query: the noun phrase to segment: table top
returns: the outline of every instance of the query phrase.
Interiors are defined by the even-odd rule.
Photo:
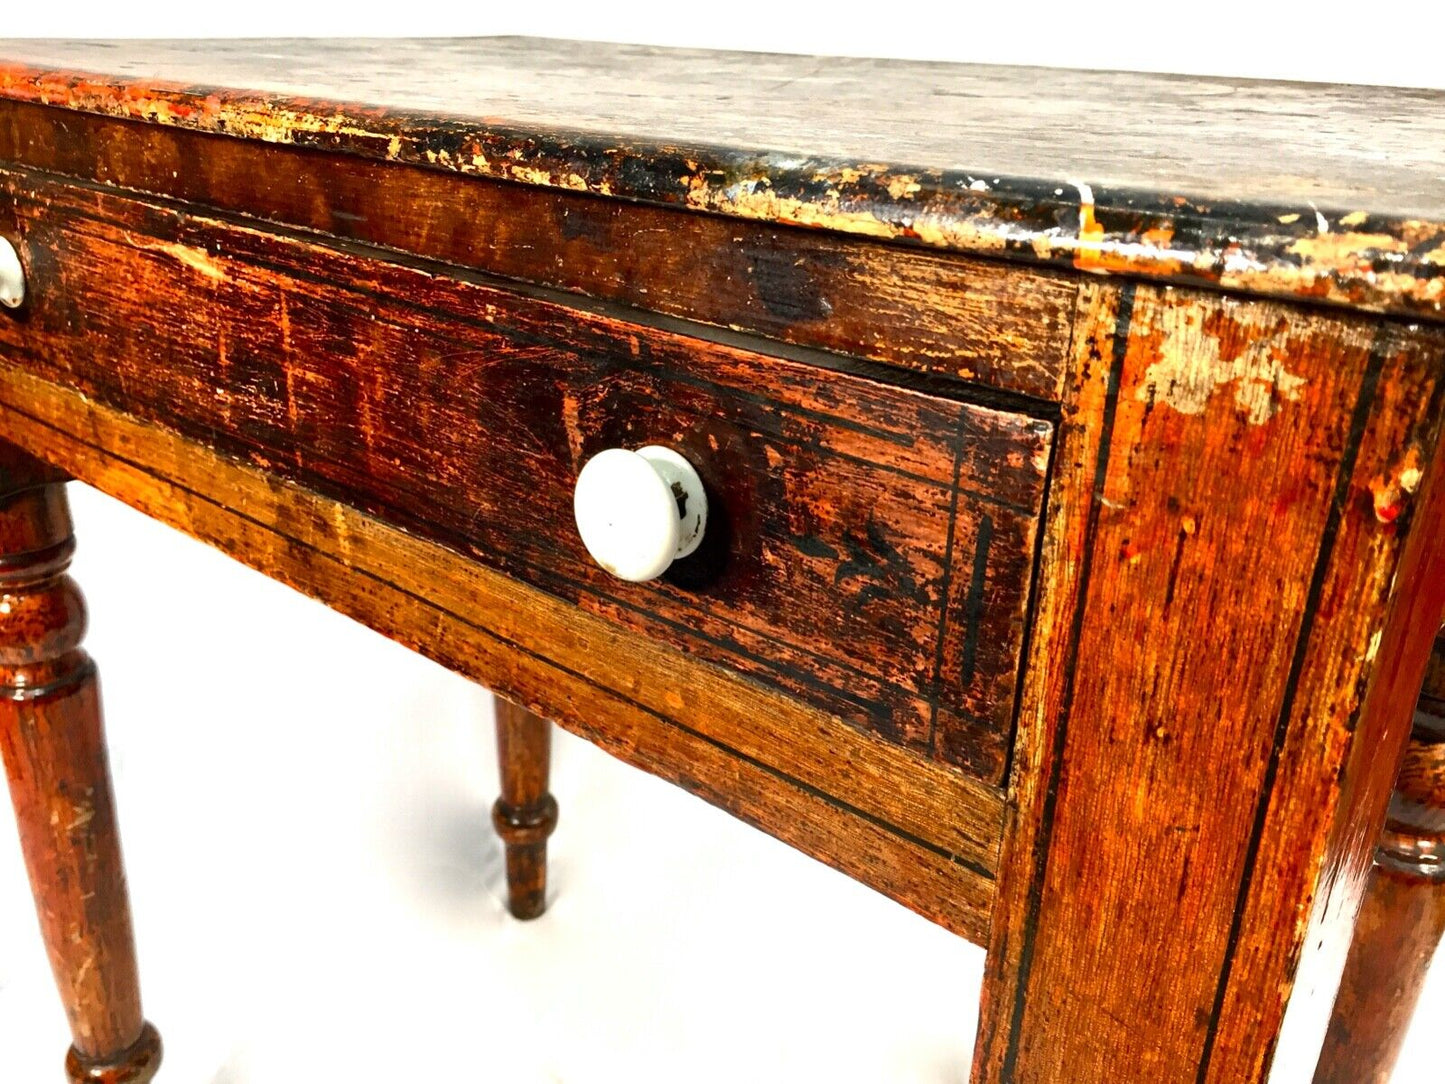
[[[718,52],[522,38],[471,39],[61,42],[9,41],[0,46],[0,96],[258,139],[313,146],[519,181],[966,251],[1198,282],[1445,319],[1445,92],[1108,72]]]

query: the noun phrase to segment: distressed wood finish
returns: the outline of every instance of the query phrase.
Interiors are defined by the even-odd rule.
[[[558,823],[557,803],[548,790],[551,742],[551,722],[503,699],[495,700],[497,742],[502,791],[493,809],[493,825],[504,842],[510,911],[517,919],[530,920],[541,916],[546,906],[547,868],[547,841]]]
[[[0,99],[0,159],[457,264],[475,270],[890,365],[924,376],[947,377],[1056,401],[1064,372],[1074,285],[1067,275],[992,261],[973,260],[807,230],[608,200],[560,189],[518,185],[411,166],[265,144]]]
[[[1445,208],[1438,179],[1445,167],[1445,97],[1438,92],[1099,72],[730,53],[534,39],[489,39],[291,42],[6,43],[0,95],[23,101],[465,173],[949,249],[1181,280],[1437,318],[1445,314]]]
[[[548,717],[990,948],[973,1084],[1174,1084],[1306,1084],[1346,977],[1324,1073],[1351,1080],[1382,1071],[1439,922],[1438,887],[1418,873],[1437,845],[1435,724],[1405,754],[1413,704],[1445,700],[1445,659],[1429,659],[1445,610],[1445,215],[1441,93],[1165,77],[757,56],[516,40],[471,42],[5,44],[0,61],[0,232],[18,244],[30,287],[25,307],[0,313],[0,437],[496,690],[511,908],[522,917],[544,908]],[[698,466],[716,512],[704,549],[652,584],[622,585],[593,566],[569,522],[572,482],[592,452],[659,441]],[[97,717],[85,717],[83,760],[104,776]],[[1400,783],[1379,871],[1369,874],[1398,773]],[[140,1025],[138,1003],[102,1046],[124,1045]],[[1356,965],[1345,961],[1363,899]]]
[[[999,792],[722,669],[704,665],[457,554],[147,423],[138,421],[0,363],[0,437],[37,450],[80,479],[377,629],[539,714],[546,715],[629,763],[664,777],[978,943],[986,938],[1003,813]]]
[[[1046,420],[924,396],[667,331],[562,309],[555,303],[129,200],[0,172],[29,266],[33,295],[24,321],[0,323],[0,346],[30,370],[356,505],[638,631],[749,673],[900,744],[932,754],[990,783],[1000,782],[1007,753],[1034,545],[1052,427]],[[604,447],[674,446],[696,464],[712,496],[712,522],[704,548],[656,583],[633,585],[612,578],[587,555],[570,521],[572,488],[581,463]]]
[[[1445,932],[1445,637],[1437,638],[1432,661],[1379,846],[1314,1084],[1388,1084],[1431,962]]]
[[[141,1084],[152,1079],[160,1061],[160,1039],[142,1015],[129,904],[120,853],[94,664],[80,646],[85,626],[84,603],[66,570],[75,547],[62,475],[9,444],[0,444],[0,746],[44,938],[74,1041],[65,1065],[73,1084]]]
[[[1357,842],[1377,829],[1409,719],[1397,687],[1419,681],[1445,600],[1438,575],[1408,593],[1391,589],[1439,566],[1439,531],[1413,529],[1437,521],[1445,487],[1434,478],[1445,352],[1439,337],[1239,300],[1100,284],[1084,290],[1076,385],[1064,420],[1043,561],[1050,571],[1042,590],[1016,760],[1017,807],[1006,842],[975,1065],[976,1082],[1107,1080],[1121,1063],[1152,1082],[1307,1080],[1317,1055],[1370,853]]]

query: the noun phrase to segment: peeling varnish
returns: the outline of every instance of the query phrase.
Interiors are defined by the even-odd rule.
[[[1409,254],[1410,242],[1404,239],[1381,233],[1341,232],[1330,233],[1322,230],[1317,236],[1300,238],[1287,247],[1289,253],[1320,263],[1342,263],[1365,264],[1372,263],[1375,256],[1392,254],[1403,256]]]
[[[764,172],[741,184],[718,169],[703,170],[695,165],[674,194],[662,190],[645,197],[724,214],[877,237],[903,238],[927,245],[988,255],[1023,249],[1043,261],[1069,263],[1083,271],[1202,279],[1230,289],[1345,304],[1357,308],[1445,317],[1445,275],[1419,274],[1421,268],[1445,267],[1445,223],[1390,222],[1390,233],[1356,233],[1371,216],[1359,208],[1338,215],[1334,231],[1321,209],[1311,207],[1317,231],[1307,237],[1267,236],[1228,237],[1186,249],[1170,244],[1171,223],[1162,215],[1145,216],[1135,230],[1111,232],[1098,221],[1093,188],[1070,181],[1080,192],[1078,229],[1027,227],[982,198],[975,212],[940,200],[942,177],[867,162],[813,169],[812,179],[833,183],[822,198],[779,196]],[[482,130],[458,153],[433,149],[411,132],[394,130],[398,121],[386,112],[337,103],[256,97],[232,92],[204,93],[180,84],[126,82],[69,72],[14,66],[0,71],[0,84],[7,97],[269,142],[314,145],[318,133],[350,140],[349,153],[441,166],[457,171],[605,195],[615,195],[611,177],[561,158],[526,161],[519,146],[491,158],[481,153]],[[860,188],[881,187],[894,202],[876,207]],[[1297,226],[1303,214],[1289,212],[1275,217],[1282,226]],[[1380,256],[1405,262],[1400,271],[1376,266]],[[965,190],[980,194],[990,192],[988,182],[973,182]],[[785,174],[800,163],[780,160],[771,166]],[[617,162],[625,152],[615,148],[608,157]]]
[[[921,190],[922,186],[914,176],[905,174],[889,177],[887,184],[887,190],[891,198],[898,200],[905,200],[915,195]]]
[[[1369,663],[1373,662],[1377,655],[1382,642],[1383,630],[1376,630],[1370,638],[1365,655],[1365,661]]]
[[[81,803],[76,803],[72,808],[72,816],[67,830],[71,833],[88,829],[95,816],[95,807],[88,801]]]
[[[1385,525],[1392,525],[1405,511],[1410,497],[1417,489],[1422,477],[1422,457],[1419,447],[1412,445],[1406,452],[1400,463],[1389,471],[1374,477],[1369,484],[1376,521]]]
[[[1235,403],[1250,425],[1264,425],[1276,415],[1285,401],[1297,401],[1307,380],[1287,371],[1287,336],[1284,329],[1274,329],[1245,343],[1233,357],[1224,357],[1222,337],[1203,327],[1199,312],[1192,306],[1171,306],[1164,308],[1159,325],[1158,359],[1150,364],[1134,398],[1148,404],[1162,404],[1186,415],[1202,414],[1217,391],[1232,385]]]

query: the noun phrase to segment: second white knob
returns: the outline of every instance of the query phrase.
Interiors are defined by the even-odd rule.
[[[8,239],[0,236],[0,304],[15,309],[23,303],[25,295],[25,278],[24,269],[17,251]]]

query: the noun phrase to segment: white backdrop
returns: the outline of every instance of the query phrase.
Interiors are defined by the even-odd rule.
[[[98,494],[72,486],[81,547],[75,570],[92,604],[90,647],[101,665],[148,1012],[166,1038],[168,1084],[295,1084],[487,1080],[510,1084],[709,1081],[963,1084],[973,1034],[983,952],[686,795],[559,734],[553,776],[562,822],[553,842],[551,912],[524,925],[505,916],[499,848],[487,822],[495,785],[489,697],[471,684]],[[1093,4],[817,6],[535,3],[498,10],[413,0],[403,7],[265,0],[242,7],[156,0],[142,7],[73,0],[7,9],[7,33],[29,36],[528,33],[704,46],[1103,67],[1445,86],[1439,55],[1445,12],[1438,3],[1395,3],[1375,25],[1289,4]],[[0,829],[0,1074],[21,1084],[56,1080],[68,1036],[54,997],[12,831]],[[1445,967],[1434,970],[1396,1084],[1434,1084],[1430,1023],[1445,1018]]]

